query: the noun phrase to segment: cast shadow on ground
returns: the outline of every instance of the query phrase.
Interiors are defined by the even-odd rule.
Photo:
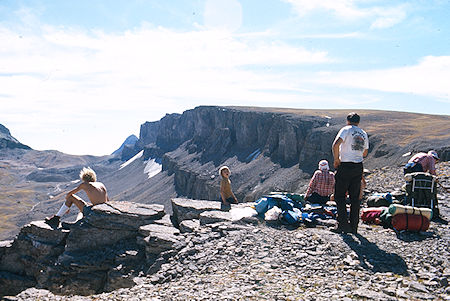
[[[365,269],[375,272],[391,272],[400,275],[408,276],[407,265],[403,258],[397,254],[393,253],[389,253],[379,248],[376,244],[369,241],[360,234],[356,234],[356,239],[354,239],[352,235],[343,235],[343,240],[357,255],[360,262],[360,266]]]
[[[402,241],[407,242],[422,241],[430,238],[441,239],[440,235],[433,232],[428,231],[426,232],[420,232],[400,231],[396,231],[397,238]]]

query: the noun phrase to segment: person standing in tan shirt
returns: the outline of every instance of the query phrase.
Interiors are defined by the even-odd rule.
[[[222,201],[223,206],[229,206],[229,204],[234,203],[238,203],[238,201],[231,188],[231,182],[229,178],[230,174],[231,174],[230,170],[227,166],[223,166],[219,169],[219,173],[222,177],[221,183],[220,186],[220,193]]]
[[[76,193],[82,190],[85,191],[89,199],[93,205],[104,203],[109,201],[106,188],[104,184],[97,181],[96,173],[92,169],[88,167],[89,168],[83,168],[80,172],[80,178],[82,182],[78,187],[68,192],[66,196],[66,200],[58,212],[58,213],[49,218],[45,218],[45,222],[49,225],[53,227],[57,227],[59,225],[60,219],[64,214],[68,213],[72,204],[75,204],[82,214],[84,207],[88,205],[84,200],[75,194]]]

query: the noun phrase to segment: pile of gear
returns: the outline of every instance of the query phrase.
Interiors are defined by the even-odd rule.
[[[430,225],[430,220],[439,218],[437,191],[437,177],[429,173],[419,172],[409,173],[405,175],[405,184],[402,188],[402,192],[375,193],[367,198],[367,208],[361,209],[361,219],[363,222],[381,225],[386,228],[391,228],[397,231],[427,231]],[[262,197],[255,202],[254,208],[260,217],[269,222],[279,222],[286,225],[297,225],[304,224],[309,227],[313,227],[319,223],[331,219],[336,219],[337,211],[336,206],[332,206],[325,204],[312,204],[306,200],[303,194],[294,194],[283,192],[273,192]]]
[[[336,206],[329,206],[318,204],[311,204],[305,201],[304,195],[279,192],[273,192],[268,195],[263,196],[255,202],[255,209],[259,216],[270,222],[275,221],[288,225],[298,225],[302,223],[311,227],[316,225],[320,220],[324,220],[336,218],[337,210]]]
[[[434,219],[439,219],[439,214],[437,192],[437,180],[436,176],[426,172],[405,173],[405,185],[402,186],[403,193],[397,194],[386,193],[384,194],[375,194],[369,197],[367,201],[368,208],[362,209],[361,218],[362,222],[380,224],[387,228],[392,228],[398,231],[426,231],[430,225],[430,221]]]

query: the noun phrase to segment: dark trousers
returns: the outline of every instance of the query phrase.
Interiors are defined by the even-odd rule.
[[[423,172],[423,167],[420,163],[416,163],[412,162],[413,163],[407,163],[404,168],[404,174],[412,173],[417,172]]]
[[[360,202],[359,198],[363,171],[363,163],[342,162],[338,168],[335,177],[335,200],[337,205],[338,223],[340,228],[344,230],[350,230],[356,233],[358,226],[359,220]],[[346,206],[346,193],[348,192],[350,200],[350,219],[348,218]]]
[[[306,201],[312,204],[321,204],[321,205],[325,204],[330,200],[329,196],[322,196],[317,193],[318,192],[314,192],[307,198],[305,198],[305,202]]]

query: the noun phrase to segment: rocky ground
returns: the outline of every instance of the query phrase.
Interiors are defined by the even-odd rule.
[[[162,265],[158,273],[135,278],[136,286],[90,296],[59,296],[46,290],[30,289],[6,300],[214,300],[403,300],[450,300],[450,265],[449,260],[450,226],[443,222],[432,222],[429,231],[418,233],[398,233],[380,226],[360,224],[358,235],[333,233],[323,226],[291,229],[277,224],[225,224],[202,228],[199,232],[187,235],[188,245]],[[387,192],[401,187],[403,179],[398,167],[375,170],[367,178],[369,192]],[[450,194],[441,188],[439,195],[441,216],[450,221]],[[443,187],[450,187],[450,162],[443,162],[437,167]]]

